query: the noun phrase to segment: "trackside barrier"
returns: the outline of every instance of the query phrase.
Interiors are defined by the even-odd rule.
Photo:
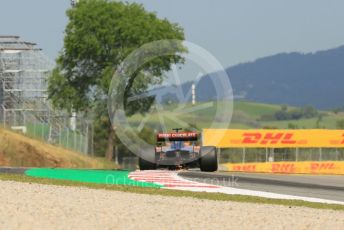
[[[246,130],[232,129],[204,129],[202,135],[202,144],[205,146],[215,146],[220,149],[227,149],[226,153],[228,161],[223,161],[223,168],[230,171],[249,172],[275,173],[318,174],[331,174],[344,175],[344,161],[340,161],[344,147],[344,130],[308,129],[299,130],[259,129]],[[265,150],[265,162],[257,163],[257,161],[261,161],[261,151],[256,156],[256,162],[251,163],[247,163],[247,160],[252,161],[252,159],[245,159],[249,156],[247,152],[258,151],[258,150]],[[314,152],[310,151],[308,156],[313,157],[305,161],[300,161],[300,153],[308,149],[314,149],[319,151]],[[242,155],[242,163],[236,162],[233,157],[228,157],[228,154]],[[296,154],[283,153],[283,149],[288,150],[294,149]],[[242,154],[238,151],[228,151],[228,149],[242,149]],[[293,156],[295,161],[287,161],[284,159],[292,159],[291,156]],[[279,161],[275,162],[275,158],[279,158],[284,155]],[[313,158],[318,157],[319,161]],[[329,154],[331,154],[331,158],[328,158]],[[332,149],[334,151],[327,151]]]
[[[344,175],[344,161],[331,161],[315,162],[276,162],[256,163],[234,164],[230,163],[222,164],[225,169],[229,171],[246,172],[275,173],[294,174],[325,174],[340,175]]]
[[[311,130],[249,130],[224,129],[204,129],[202,139],[204,146],[215,146],[219,148],[344,148],[344,130],[324,130],[319,129]]]

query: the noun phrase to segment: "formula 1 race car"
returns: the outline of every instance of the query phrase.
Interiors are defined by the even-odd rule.
[[[199,141],[199,134],[195,132],[179,132],[182,128],[175,128],[174,132],[166,133],[158,133],[156,138],[157,142],[155,147],[154,156],[151,160],[147,160],[139,157],[139,166],[140,170],[153,170],[159,168],[179,169],[180,168],[199,168],[203,171],[210,172],[216,171],[218,167],[218,162],[216,148],[212,146],[200,146]]]

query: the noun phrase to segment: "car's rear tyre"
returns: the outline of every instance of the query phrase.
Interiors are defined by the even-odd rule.
[[[141,158],[139,158],[139,169],[142,170],[154,170],[158,167],[157,166],[156,164],[149,161],[147,161]]]
[[[212,146],[208,146],[206,147],[202,147],[201,150],[201,156],[199,160],[199,163],[201,171],[208,172],[212,172],[217,171],[218,167],[218,162],[216,148]]]

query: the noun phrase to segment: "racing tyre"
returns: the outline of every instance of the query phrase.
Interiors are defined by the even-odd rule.
[[[155,170],[157,168],[156,164],[145,160],[141,158],[139,158],[139,166],[140,170]]]
[[[201,157],[199,160],[200,167],[201,171],[208,172],[212,172],[217,171],[218,167],[218,163],[217,156],[216,148],[212,146],[208,146],[206,147],[202,147],[201,150]]]

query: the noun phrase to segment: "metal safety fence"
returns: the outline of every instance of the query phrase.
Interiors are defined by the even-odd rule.
[[[36,139],[41,140],[48,143],[56,145],[78,152],[85,154],[93,155],[93,145],[92,141],[93,135],[93,131],[92,124],[84,122],[75,129],[71,129],[68,124],[68,118],[66,118],[66,124],[61,123],[57,126],[53,125],[52,123],[35,121],[30,121],[19,126],[12,124],[1,125],[1,127],[21,133],[29,137]]]
[[[265,162],[285,162],[314,161],[344,161],[344,148],[220,148],[218,154],[219,152],[219,157],[220,163],[249,163],[256,162],[254,163]]]

